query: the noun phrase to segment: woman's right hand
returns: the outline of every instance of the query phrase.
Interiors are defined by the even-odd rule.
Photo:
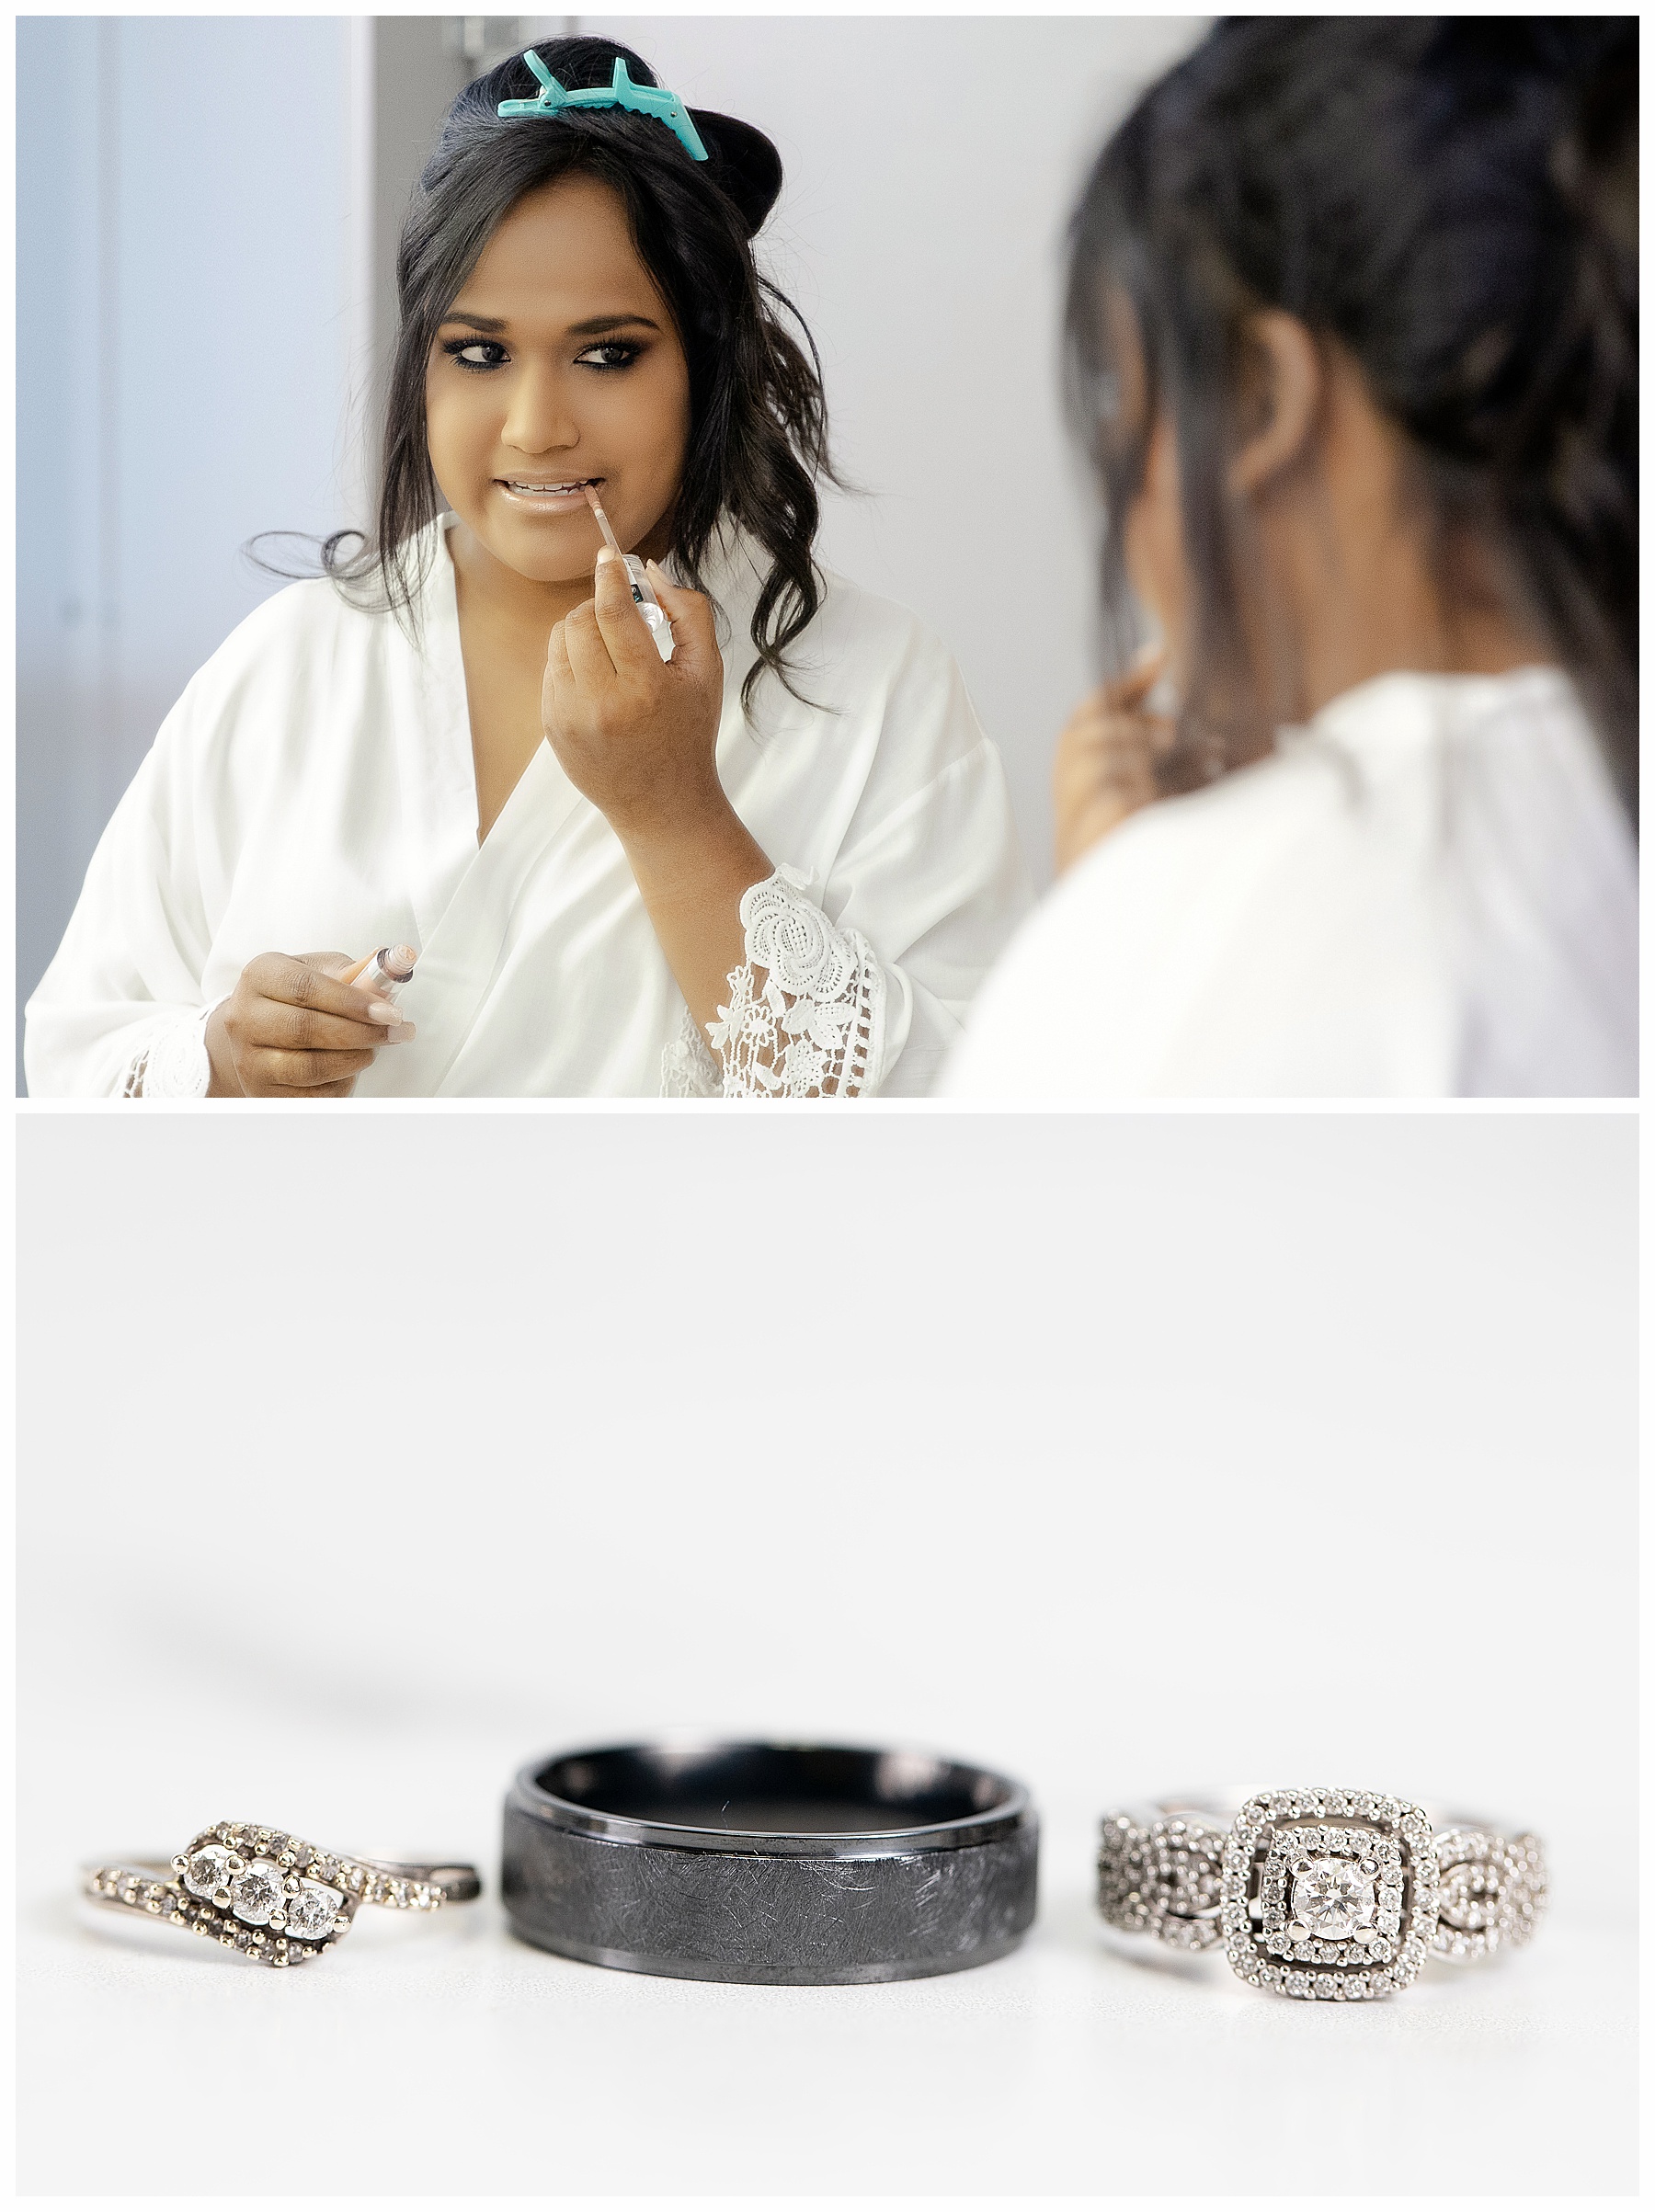
[[[323,953],[297,956],[268,952],[245,965],[233,992],[210,1014],[203,1036],[211,1068],[209,1097],[347,1097],[382,1043],[412,1038],[416,1032],[388,1002],[339,980],[355,964],[348,953]]]

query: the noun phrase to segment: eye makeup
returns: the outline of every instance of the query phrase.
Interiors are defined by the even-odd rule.
[[[502,340],[475,335],[457,335],[439,339],[439,350],[467,372],[485,373],[508,364],[510,357]],[[599,374],[620,373],[631,369],[649,348],[644,340],[615,337],[587,345],[574,358],[574,364]],[[492,352],[497,359],[479,360],[466,359],[466,355],[474,351]],[[621,358],[594,359],[605,355]]]

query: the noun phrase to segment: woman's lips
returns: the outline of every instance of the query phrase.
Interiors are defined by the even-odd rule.
[[[522,512],[542,515],[555,515],[576,511],[590,515],[584,487],[588,482],[601,487],[607,480],[601,477],[538,481],[531,478],[494,479],[495,488],[512,506]]]

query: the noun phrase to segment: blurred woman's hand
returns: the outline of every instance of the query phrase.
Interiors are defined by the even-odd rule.
[[[1125,818],[1162,795],[1158,768],[1174,746],[1176,732],[1171,718],[1144,713],[1141,707],[1163,670],[1163,656],[1158,654],[1136,666],[1125,677],[1100,688],[1079,705],[1059,738],[1054,769],[1056,866],[1059,874]]]
[[[383,1043],[411,1038],[416,1032],[389,1002],[340,980],[355,964],[349,954],[332,952],[298,956],[269,952],[246,963],[230,997],[216,1008],[207,1020],[204,1038],[211,1070],[210,1096],[346,1097]]]

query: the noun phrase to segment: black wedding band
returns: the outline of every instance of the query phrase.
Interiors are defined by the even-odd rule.
[[[884,1982],[955,1971],[999,1957],[1016,1946],[1034,1917],[1039,1827],[1025,1788],[976,1767],[910,1752],[753,1743],[624,1746],[535,1760],[519,1773],[505,1801],[502,1891],[512,1931],[527,1942],[582,1961],[639,1972],[738,1983],[817,1985]]]

